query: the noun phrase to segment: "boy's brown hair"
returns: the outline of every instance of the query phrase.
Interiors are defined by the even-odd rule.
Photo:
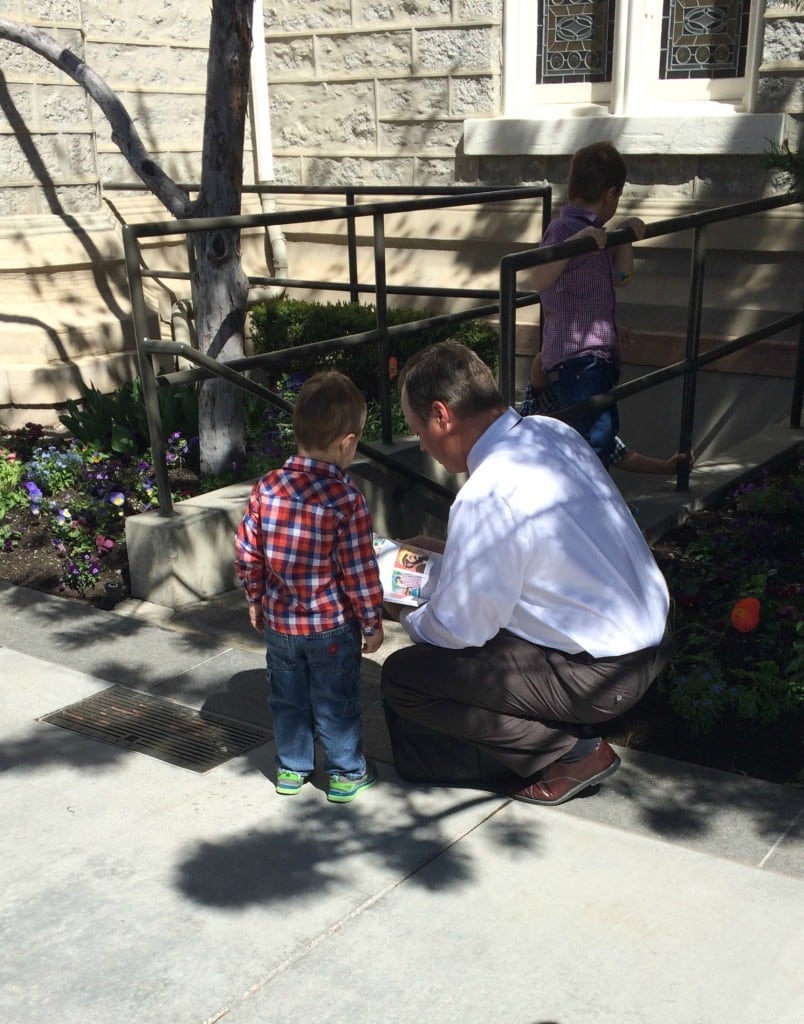
[[[608,189],[614,187],[620,193],[626,181],[626,165],[620,153],[611,143],[603,141],[591,144],[577,151],[571,160],[568,184],[568,196],[571,201],[579,199],[594,203],[600,200]]]
[[[366,403],[362,394],[350,379],[338,371],[318,371],[305,382],[299,392],[293,412],[293,429],[297,444],[308,450],[324,451],[333,443],[352,432],[359,436],[363,429],[366,410]]]

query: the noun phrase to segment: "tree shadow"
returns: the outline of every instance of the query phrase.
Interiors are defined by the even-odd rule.
[[[361,798],[364,803],[342,808],[327,804],[322,793],[314,806],[304,795],[284,802],[276,824],[217,842],[202,841],[176,867],[176,885],[188,898],[205,905],[227,908],[295,902],[301,897],[334,894],[343,886],[360,889],[359,876],[365,876],[366,893],[371,891],[371,877],[378,868],[393,875],[395,885],[408,880],[429,889],[462,888],[474,878],[472,856],[456,843],[454,819],[474,812],[487,827],[500,803],[500,797],[481,793],[457,799],[450,807],[427,811],[420,805],[428,802],[426,789],[411,795],[399,783],[381,781],[377,788]],[[512,823],[491,823],[492,839],[502,852],[534,854],[534,837]],[[422,871],[449,848],[450,854],[446,870]],[[377,799],[382,799],[380,815],[375,808]]]
[[[65,210],[58,193],[58,189],[49,172],[24,121],[14,103],[7,86],[5,75],[0,69],[0,107],[35,177],[40,184],[50,213],[59,217],[81,243],[89,258],[89,268],[99,293],[110,312],[122,321],[128,319],[129,313],[118,302],[110,286],[105,254],[100,251],[76,217]]]
[[[782,838],[795,844],[804,812],[804,791],[629,750],[625,765],[595,798],[573,801],[560,809],[534,809],[532,814],[494,816],[508,802],[492,792],[407,784],[396,778],[379,700],[378,668],[372,664],[363,681],[366,751],[381,762],[381,785],[348,809],[329,806],[323,793],[304,792],[301,798],[266,798],[266,823],[218,841],[199,840],[177,868],[177,884],[190,898],[219,907],[286,901],[290,896],[337,891],[346,870],[360,871],[361,856],[369,867],[383,865],[404,876],[413,873],[481,822],[492,827],[492,841],[508,854],[538,854],[541,815],[567,813],[647,837],[735,857],[772,846]],[[270,730],[262,653],[225,648],[209,637],[172,631],[84,606],[80,603],[5,584],[0,585],[0,613],[7,624],[4,646],[47,661],[46,671],[58,673],[60,664],[104,683],[131,686],[248,725]],[[46,732],[37,725],[4,741],[0,770],[22,774],[71,765],[81,771],[98,772],[135,753],[51,727]],[[273,782],[273,745],[269,742],[230,762],[230,779],[258,774]],[[459,886],[471,878],[471,861],[459,848],[434,875],[439,885]],[[325,778],[318,772],[312,784],[323,791]],[[416,879],[419,884],[432,884],[429,871]]]

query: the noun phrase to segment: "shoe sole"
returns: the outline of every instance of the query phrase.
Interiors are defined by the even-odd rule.
[[[360,793],[374,785],[378,780],[376,777],[363,783],[356,789],[352,792],[347,794],[335,794],[328,792],[327,799],[329,802],[340,803],[352,802]]]
[[[306,776],[298,785],[290,786],[284,786],[281,784],[277,783],[275,787],[276,793],[281,796],[294,796],[299,794],[304,784],[307,780]]]
[[[514,795],[513,799],[544,806],[557,806],[567,802],[577,796],[585,790],[600,783],[617,771],[621,764],[621,760],[617,757],[616,761],[601,772],[587,780],[582,782],[559,798],[554,800],[541,800],[528,797]]]

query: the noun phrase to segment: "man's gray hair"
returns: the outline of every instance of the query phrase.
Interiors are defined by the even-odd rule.
[[[407,360],[400,375],[400,389],[404,388],[409,407],[416,416],[424,420],[430,417],[433,402],[439,401],[450,408],[459,418],[464,419],[505,406],[504,402],[492,372],[473,351],[456,341],[448,340],[420,350]]]

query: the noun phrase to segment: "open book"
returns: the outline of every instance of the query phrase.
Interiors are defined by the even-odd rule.
[[[440,554],[375,535],[373,540],[375,553],[377,557],[385,601],[415,607],[427,600],[435,587],[442,558]]]

